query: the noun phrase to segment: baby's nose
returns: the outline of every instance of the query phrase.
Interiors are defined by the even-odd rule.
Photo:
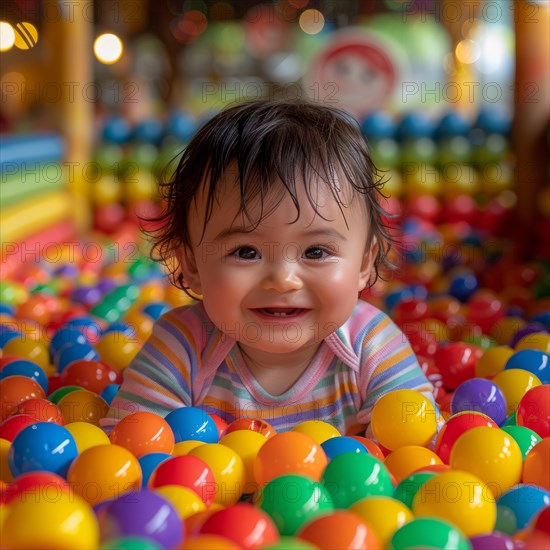
[[[299,275],[297,262],[293,262],[286,260],[282,260],[282,261],[274,263],[267,267],[267,271],[263,280],[262,286],[264,290],[275,290],[279,292],[287,292],[293,290],[299,290],[304,286],[301,278]]]

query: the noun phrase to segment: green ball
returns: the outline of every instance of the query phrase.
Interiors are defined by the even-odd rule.
[[[392,536],[389,546],[390,550],[404,550],[410,548],[425,548],[445,550],[471,550],[472,546],[466,537],[454,526],[449,522],[439,519],[425,517],[427,518],[417,518],[399,528]]]
[[[516,516],[513,510],[506,506],[498,505],[497,503],[497,516],[494,528],[494,530],[509,535],[514,535],[518,529]]]
[[[505,426],[501,429],[509,434],[517,443],[522,453],[523,461],[529,452],[542,438],[534,431],[524,426]]]
[[[376,458],[365,453],[344,453],[333,458],[326,467],[321,481],[332,497],[335,508],[346,509],[359,500],[369,496],[393,496],[393,487],[390,474],[383,462]]]
[[[53,392],[48,396],[48,400],[55,404],[56,404],[66,395],[74,391],[86,389],[76,385],[72,385],[70,386],[65,386],[58,389]]]
[[[102,171],[108,171],[119,172],[124,158],[123,148],[115,144],[103,144],[96,149],[94,155],[94,160],[99,166]]]
[[[470,142],[465,136],[454,136],[444,140],[439,144],[438,151],[438,160],[440,164],[459,163],[466,163],[470,161],[472,156],[472,150]]]
[[[101,545],[100,550],[162,550],[162,547],[149,540],[136,537],[125,537],[107,541]]]
[[[425,137],[409,140],[402,146],[402,158],[403,162],[415,163],[421,163],[434,164],[437,159],[437,149],[435,143],[432,139]]]
[[[412,510],[412,504],[415,496],[423,484],[436,475],[436,472],[419,472],[411,475],[403,479],[396,487],[393,494],[393,498],[402,502]]]
[[[509,415],[504,423],[501,427],[502,428],[511,426],[515,426],[517,425],[516,418],[516,412],[514,411],[513,413]]]
[[[300,538],[282,536],[277,543],[268,546],[262,547],[262,550],[317,550],[317,547],[311,544],[304,540],[298,539]]]
[[[400,162],[400,149],[398,144],[395,140],[388,138],[373,141],[369,144],[369,148],[374,163],[377,168],[387,170],[396,167]]]
[[[292,536],[296,534],[305,523],[320,515],[332,512],[334,508],[330,495],[323,485],[304,476],[291,474],[277,477],[265,485],[259,494],[257,505],[273,519],[281,535]]]

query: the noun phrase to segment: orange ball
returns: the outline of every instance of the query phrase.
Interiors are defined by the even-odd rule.
[[[0,422],[4,421],[20,403],[32,398],[40,398],[44,399],[46,396],[44,391],[38,382],[28,377],[20,375],[13,375],[0,380],[0,402],[1,406],[0,417]]]
[[[395,478],[398,483],[405,478],[424,467],[444,464],[439,456],[434,452],[424,447],[411,445],[400,447],[391,453],[385,458],[384,463],[390,472]]]
[[[174,434],[169,424],[160,416],[151,412],[141,411],[130,414],[122,419],[114,428],[109,437],[112,444],[119,445],[129,450],[132,454],[138,458],[146,454],[154,452],[161,452],[170,454],[173,450],[175,442]]]
[[[17,414],[24,414],[32,416],[39,422],[51,422],[60,425],[64,425],[64,420],[62,412],[57,405],[47,399],[36,399],[32,398],[25,401],[17,406],[14,412]]]
[[[307,435],[299,432],[290,431],[274,435],[261,447],[254,463],[254,476],[260,488],[273,479],[282,475],[291,474],[303,475],[319,482],[329,461],[323,449],[314,439]]]
[[[328,550],[358,550],[367,548],[373,550],[381,548],[379,541],[372,527],[364,521],[357,515],[351,512],[340,510],[326,515],[322,515],[307,523],[303,529],[298,533],[298,537],[311,543],[320,548]]]
[[[524,460],[523,467],[522,481],[526,484],[533,484],[539,486],[550,492],[550,437],[546,437],[537,443],[528,453]]]
[[[79,421],[86,422],[99,426],[99,421],[106,416],[109,409],[109,406],[103,398],[93,392],[86,390],[75,390],[62,397],[58,402],[58,406],[61,410],[66,424]]]

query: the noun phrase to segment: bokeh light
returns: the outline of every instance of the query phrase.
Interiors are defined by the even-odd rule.
[[[7,51],[12,48],[15,42],[15,33],[13,28],[8,22],[0,21],[0,51]]]
[[[300,16],[299,21],[299,25],[303,32],[312,35],[317,34],[324,28],[325,20],[324,16],[319,10],[313,9],[308,9],[303,12]]]
[[[113,64],[119,60],[123,51],[123,46],[121,40],[116,35],[109,33],[98,36],[94,43],[94,53],[99,61],[105,64]]]
[[[480,56],[480,48],[477,43],[470,39],[464,39],[459,42],[456,47],[455,52],[457,59],[461,62],[465,64],[471,64],[478,60]]]
[[[38,32],[35,26],[28,22],[20,22],[15,25],[14,29],[15,35],[15,40],[14,45],[18,48],[24,50],[30,49],[35,46],[38,40]]]

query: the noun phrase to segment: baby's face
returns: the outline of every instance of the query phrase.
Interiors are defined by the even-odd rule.
[[[273,212],[263,219],[253,232],[245,232],[241,229],[251,227],[241,215],[234,218],[239,209],[239,193],[229,175],[220,194],[223,199],[215,205],[203,239],[199,244],[204,221],[204,201],[200,198],[190,214],[190,231],[193,248],[186,253],[193,260],[184,263],[184,274],[192,290],[203,295],[204,306],[215,325],[224,332],[235,338],[243,345],[274,353],[291,353],[307,346],[318,346],[323,339],[346,321],[356,305],[358,293],[365,287],[371,274],[372,254],[367,248],[368,223],[366,210],[361,197],[353,196],[350,206],[343,208],[348,227],[337,204],[328,190],[321,184],[317,198],[319,217],[310,205],[303,189],[299,195],[301,207],[300,217],[294,222],[296,210],[288,193]],[[259,204],[251,207],[252,214],[259,214]]]

